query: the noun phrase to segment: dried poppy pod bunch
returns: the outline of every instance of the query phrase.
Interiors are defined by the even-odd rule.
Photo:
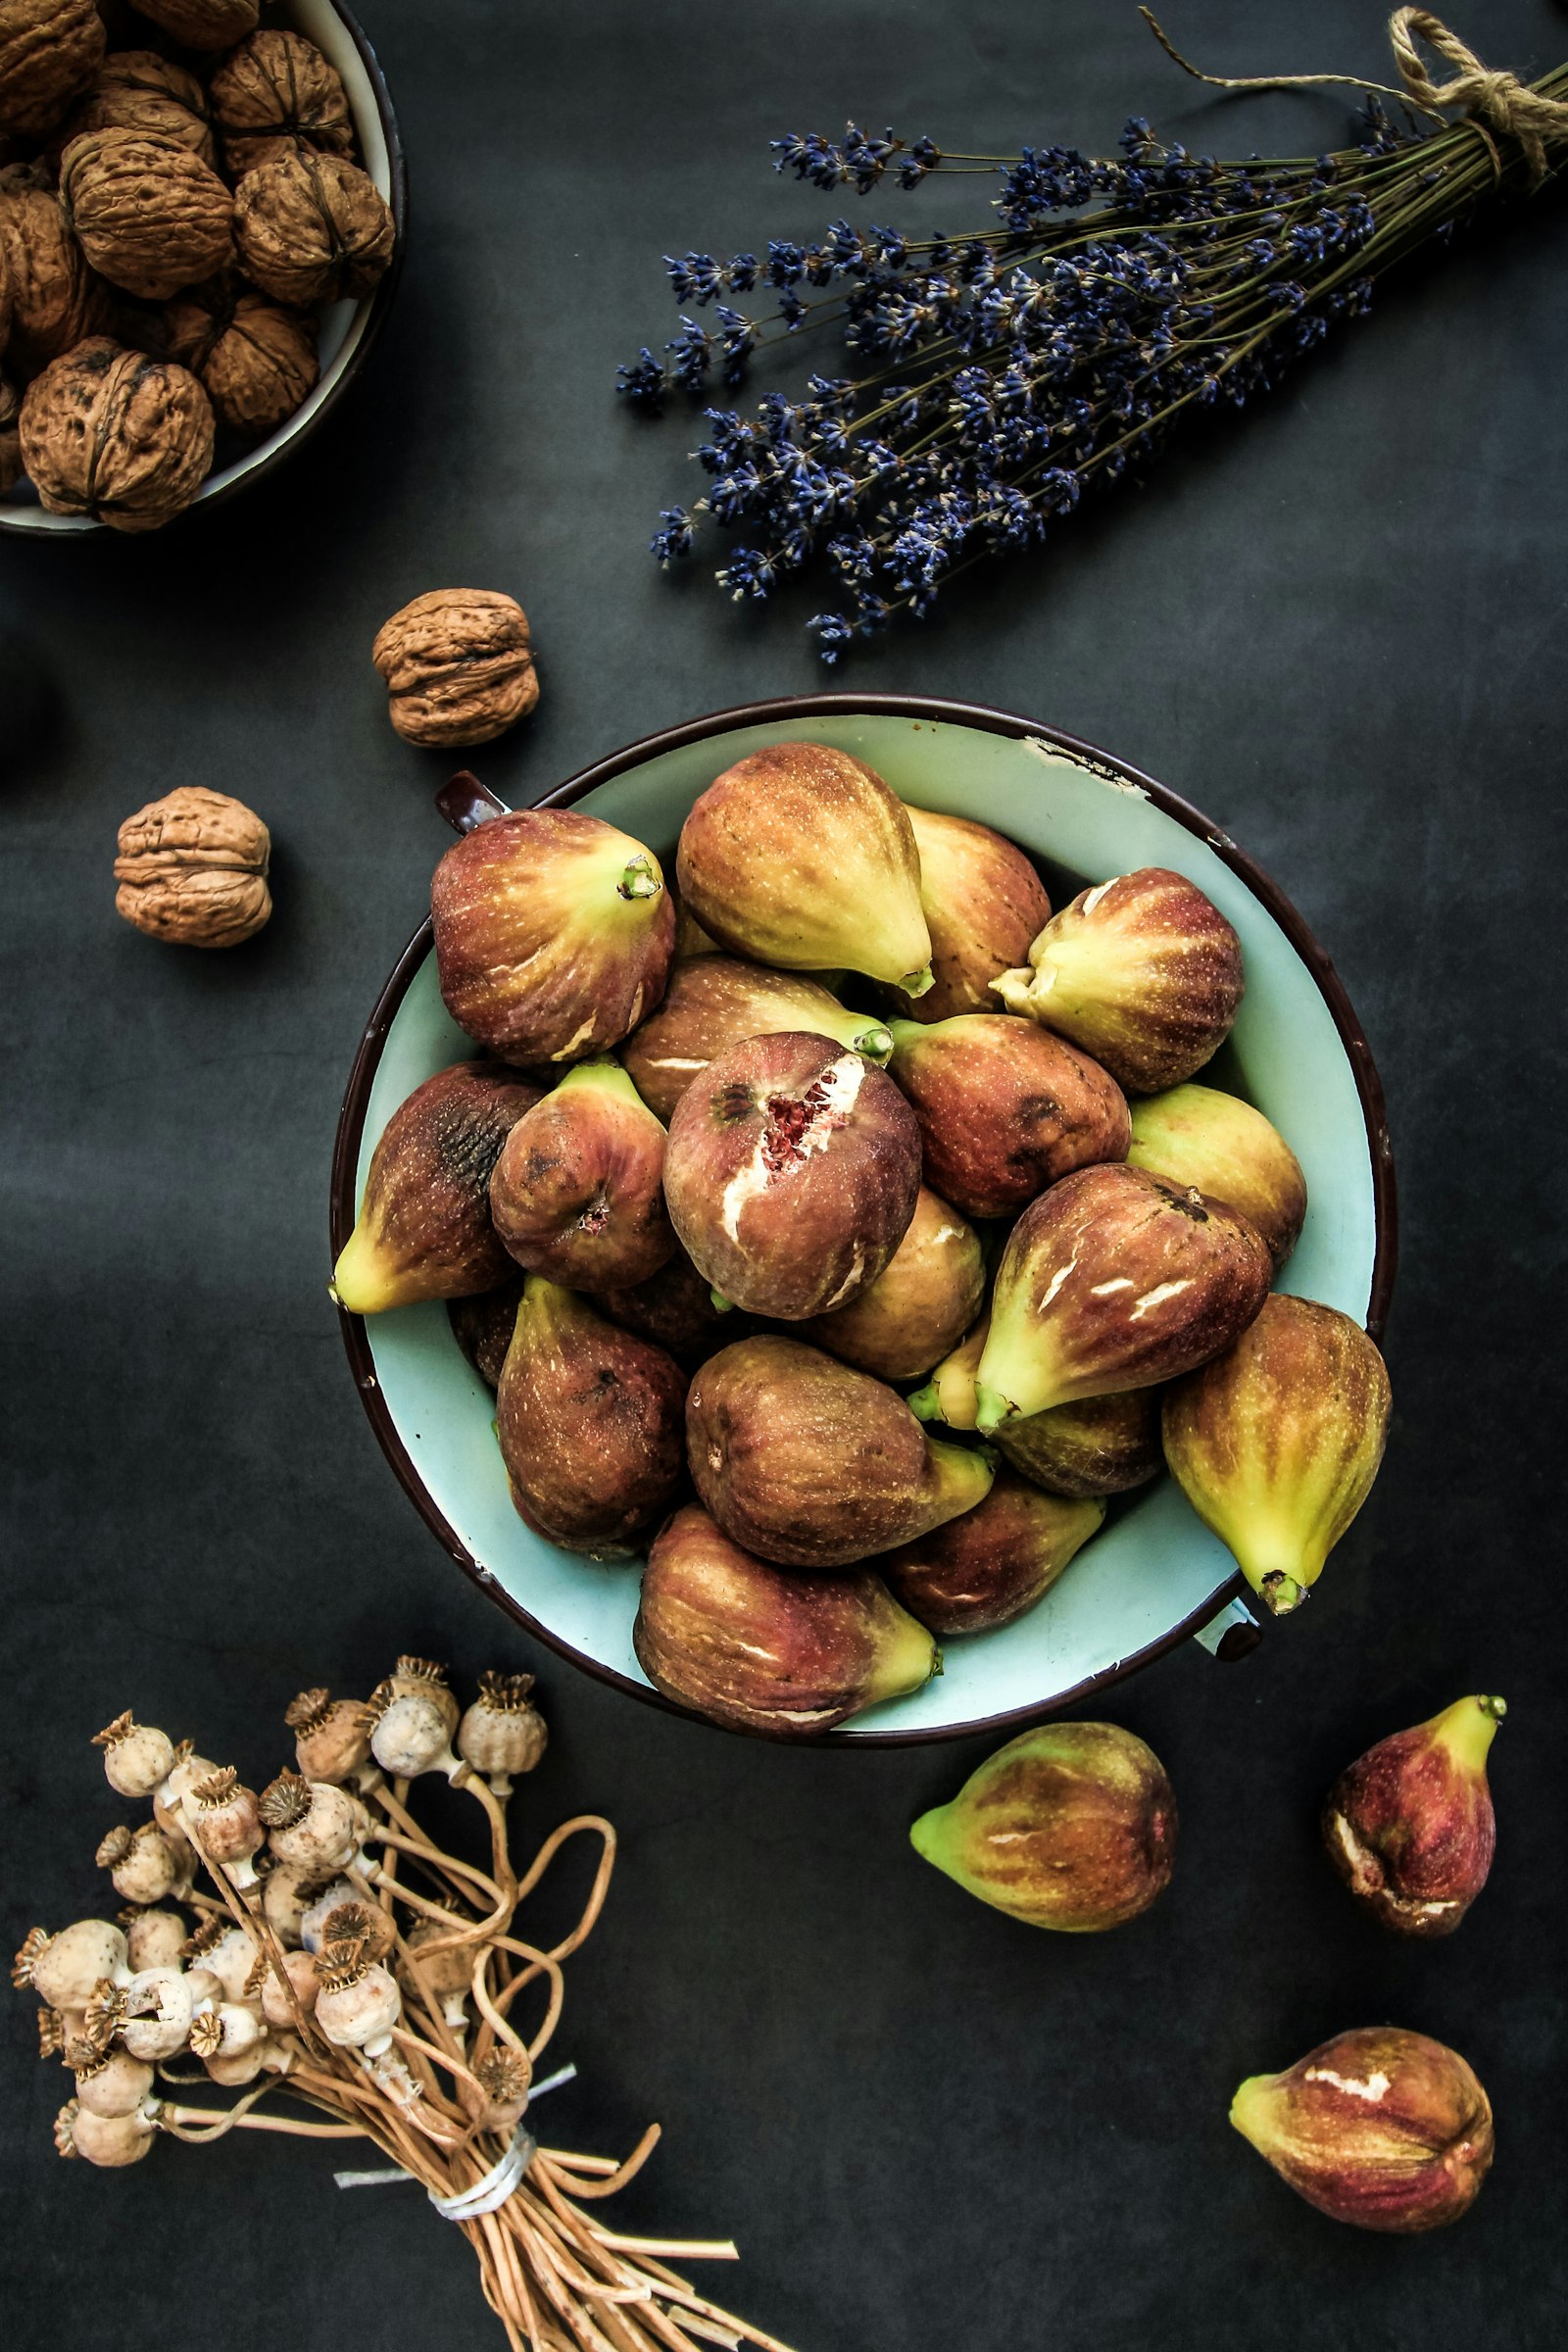
[[[53,2127],[58,2153],[111,2169],[140,2162],[160,2136],[200,2144],[247,2128],[370,2145],[413,2181],[470,2238],[485,2293],[515,2352],[604,2343],[607,2313],[617,2352],[692,2352],[711,2342],[787,2349],[697,2293],[666,2263],[735,2255],[733,2245],[623,2238],[598,2219],[598,2203],[640,2170],[660,2136],[653,2125],[625,2162],[540,2147],[524,2125],[539,2061],[560,2022],[564,1961],[591,1933],[607,1894],[616,1839],[608,1820],[586,1815],[562,1823],[523,1863],[514,1860],[505,1805],[514,1776],[533,1770],[547,1742],[528,1674],[486,1673],[466,1711],[437,1663],[405,1654],[366,1704],[308,1689],[285,1711],[297,1757],[256,1792],[238,1775],[123,1713],[96,1737],[113,1789],[151,1804],[152,1820],[110,1829],[97,1853],[128,1908],[24,1937],[12,1980],[38,1997],[40,2056],[63,2062],[73,2082]],[[531,1940],[514,1916],[566,1843],[583,1835],[599,1840],[599,1863],[577,1923],[550,1946]],[[476,1801],[485,1832],[477,1857],[438,1845],[410,1807],[410,1782],[435,1770]],[[186,2103],[190,2083],[205,2082],[235,2096]],[[289,2102],[295,2112],[252,2114],[262,2098]]]

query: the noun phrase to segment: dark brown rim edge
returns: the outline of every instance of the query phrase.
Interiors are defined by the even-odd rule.
[[[368,79],[387,148],[390,184],[389,204],[396,233],[391,263],[375,289],[362,335],[330,391],[308,422],[245,474],[194,502],[183,514],[213,511],[268,477],[317,433],[360,373],[381,334],[402,270],[406,245],[408,194],[407,159],[386,80],[374,51],[353,13],[334,0],[332,6],[358,50]],[[80,539],[90,532],[45,533],[6,513],[0,504],[0,533],[36,539]],[[106,530],[109,525],[94,521],[91,530]],[[173,525],[184,519],[183,514],[172,517]]]
[[[1185,800],[1124,760],[1062,731],[1005,711],[935,698],[880,694],[821,694],[772,699],[719,711],[630,743],[539,797],[531,806],[565,806],[636,765],[715,734],[745,727],[820,716],[875,715],[976,728],[1014,740],[1039,739],[1136,785],[1152,803],[1211,848],[1268,911],[1300,956],[1326,1003],[1348,1059],[1363,1112],[1372,1175],[1376,1244],[1365,1328],[1380,1340],[1392,1298],[1397,1259],[1397,1188],[1382,1085],[1364,1033],[1332,960],[1282,890],[1230,837]],[[339,1307],[339,1320],[357,1387],[377,1441],[414,1506],[458,1566],[527,1634],[577,1669],[648,1705],[712,1730],[727,1731],[644,1685],[579,1652],[532,1617],[467,1550],[435,1504],[402,1444],[379,1387],[364,1320]],[[1248,1589],[1239,1572],[1160,1639],[1052,1699],[961,1725],[920,1730],[822,1734],[788,1744],[833,1744],[841,1748],[914,1746],[1014,1731],[1066,1710],[1170,1653]],[[338,1124],[331,1170],[330,1240],[334,1263],[354,1225],[358,1158],[369,1093],[391,1024],[432,943],[428,918],[406,946],[376,1003],[356,1054]]]

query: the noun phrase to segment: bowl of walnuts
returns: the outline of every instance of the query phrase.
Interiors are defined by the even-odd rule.
[[[278,466],[334,403],[367,358],[390,304],[403,247],[407,177],[390,99],[374,54],[348,11],[326,0],[136,0],[104,16],[87,0],[0,0],[0,530],[36,533],[156,530],[191,506],[226,498]]]

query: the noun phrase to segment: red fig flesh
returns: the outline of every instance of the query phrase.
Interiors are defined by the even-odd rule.
[[[921,1187],[912,1220],[885,1270],[842,1307],[805,1322],[800,1336],[849,1363],[891,1383],[913,1379],[926,1372],[955,1346],[977,1312],[984,1292],[984,1260],[980,1240],[971,1227],[932,1192]]]
[[[672,955],[675,917],[658,861],[644,846],[597,818],[569,808],[516,810],[481,823],[444,855],[432,880],[431,906],[441,995],[459,1026],[512,1062],[525,1064],[568,1061],[602,1054],[624,1038],[661,999]]]
[[[662,1195],[665,1130],[640,1099],[628,1075],[612,1061],[600,1060],[577,1065],[514,1126],[490,1178],[490,1207],[495,1229],[510,1255],[521,1266],[569,1287],[595,1292],[637,1284],[659,1270],[676,1248]]]
[[[934,1634],[943,1638],[1003,1627],[1033,1607],[1057,1581],[1076,1554],[1102,1525],[1105,1504],[1100,1500],[1070,1500],[1048,1494],[1008,1470],[1002,1470],[984,1499],[972,1509],[885,1555],[876,1563],[898,1601]]]
[[[1487,1754],[1506,1707],[1501,1697],[1471,1694],[1421,1725],[1384,1740],[1348,1767],[1330,1791],[1323,1819],[1324,1843],[1335,1868],[1354,1895],[1381,1924],[1402,1935],[1433,1938],[1454,1932],[1486,1882],[1494,1853],[1495,1825],[1486,1767]]]
[[[927,1175],[934,1189],[968,1217],[1013,1215],[1049,1186],[1087,1164],[1124,1159],[1131,1134],[1128,1106],[1116,1083],[1085,1054],[1027,1021],[994,1013],[956,1016],[927,1027],[910,1021],[893,1021],[895,1051],[889,1073],[909,1098],[919,1122]]]
[[[677,1237],[700,1271],[722,1297],[754,1313],[795,1321],[840,1306],[884,1270],[910,1225],[920,1186],[920,1138],[914,1115],[895,1084],[858,1054],[820,1035],[786,1033],[753,1037],[721,1054],[682,1098],[671,1120],[664,1164],[665,1200]]]
[[[898,1606],[879,1578],[867,1570],[803,1580],[758,1559],[729,1539],[706,1512],[691,1504],[676,1512],[661,1531],[650,1551],[632,1639],[637,1657],[657,1690],[728,1728],[779,1739],[818,1736],[869,1706],[922,1687],[941,1661],[930,1634]]]
[[[1002,835],[973,820],[907,807],[920,862],[920,898],[931,939],[933,986],[917,1000],[895,990],[885,1000],[896,1012],[929,1024],[959,1014],[995,1011],[990,986],[1000,969],[1024,963],[1032,941],[1051,917],[1051,903],[1040,877],[1024,853]]]
[[[439,1071],[395,1110],[373,1152],[356,1226],[335,1266],[332,1291],[349,1312],[368,1314],[421,1300],[481,1293],[498,1285],[508,1273],[508,1258],[490,1223],[488,1193],[491,1172],[512,1128],[539,1097],[539,1090],[501,1065],[471,1060]]]
[[[860,1053],[880,1066],[892,1054],[892,1034],[874,1016],[848,1009],[824,987],[802,974],[772,971],[713,953],[674,965],[662,1003],[626,1043],[621,1058],[643,1101],[666,1125],[686,1089],[727,1049],[761,1033],[803,1032],[824,1036]]]
[[[1127,1159],[1180,1188],[1193,1187],[1237,1208],[1264,1238],[1277,1268],[1290,1256],[1303,1224],[1307,1203],[1305,1181],[1294,1152],[1263,1114],[1238,1098],[1200,1085],[1184,1084],[1132,1104],[1132,1140]]]

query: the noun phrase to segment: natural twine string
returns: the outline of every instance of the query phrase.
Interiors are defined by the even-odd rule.
[[[1436,120],[1445,121],[1444,109],[1460,108],[1487,144],[1499,177],[1503,167],[1493,132],[1515,139],[1536,186],[1550,171],[1546,143],[1568,139],[1568,102],[1553,99],[1505,71],[1492,71],[1435,15],[1422,7],[1400,6],[1391,17],[1388,33],[1402,84],[1397,88],[1369,81],[1360,76],[1335,74],[1275,74],[1240,77],[1215,75],[1197,68],[1176,49],[1147,5],[1139,10],[1166,53],[1190,75],[1212,86],[1238,90],[1295,86],[1344,85],[1394,97]],[[1435,83],[1418,52],[1416,42],[1423,41],[1456,71],[1446,83]]]

